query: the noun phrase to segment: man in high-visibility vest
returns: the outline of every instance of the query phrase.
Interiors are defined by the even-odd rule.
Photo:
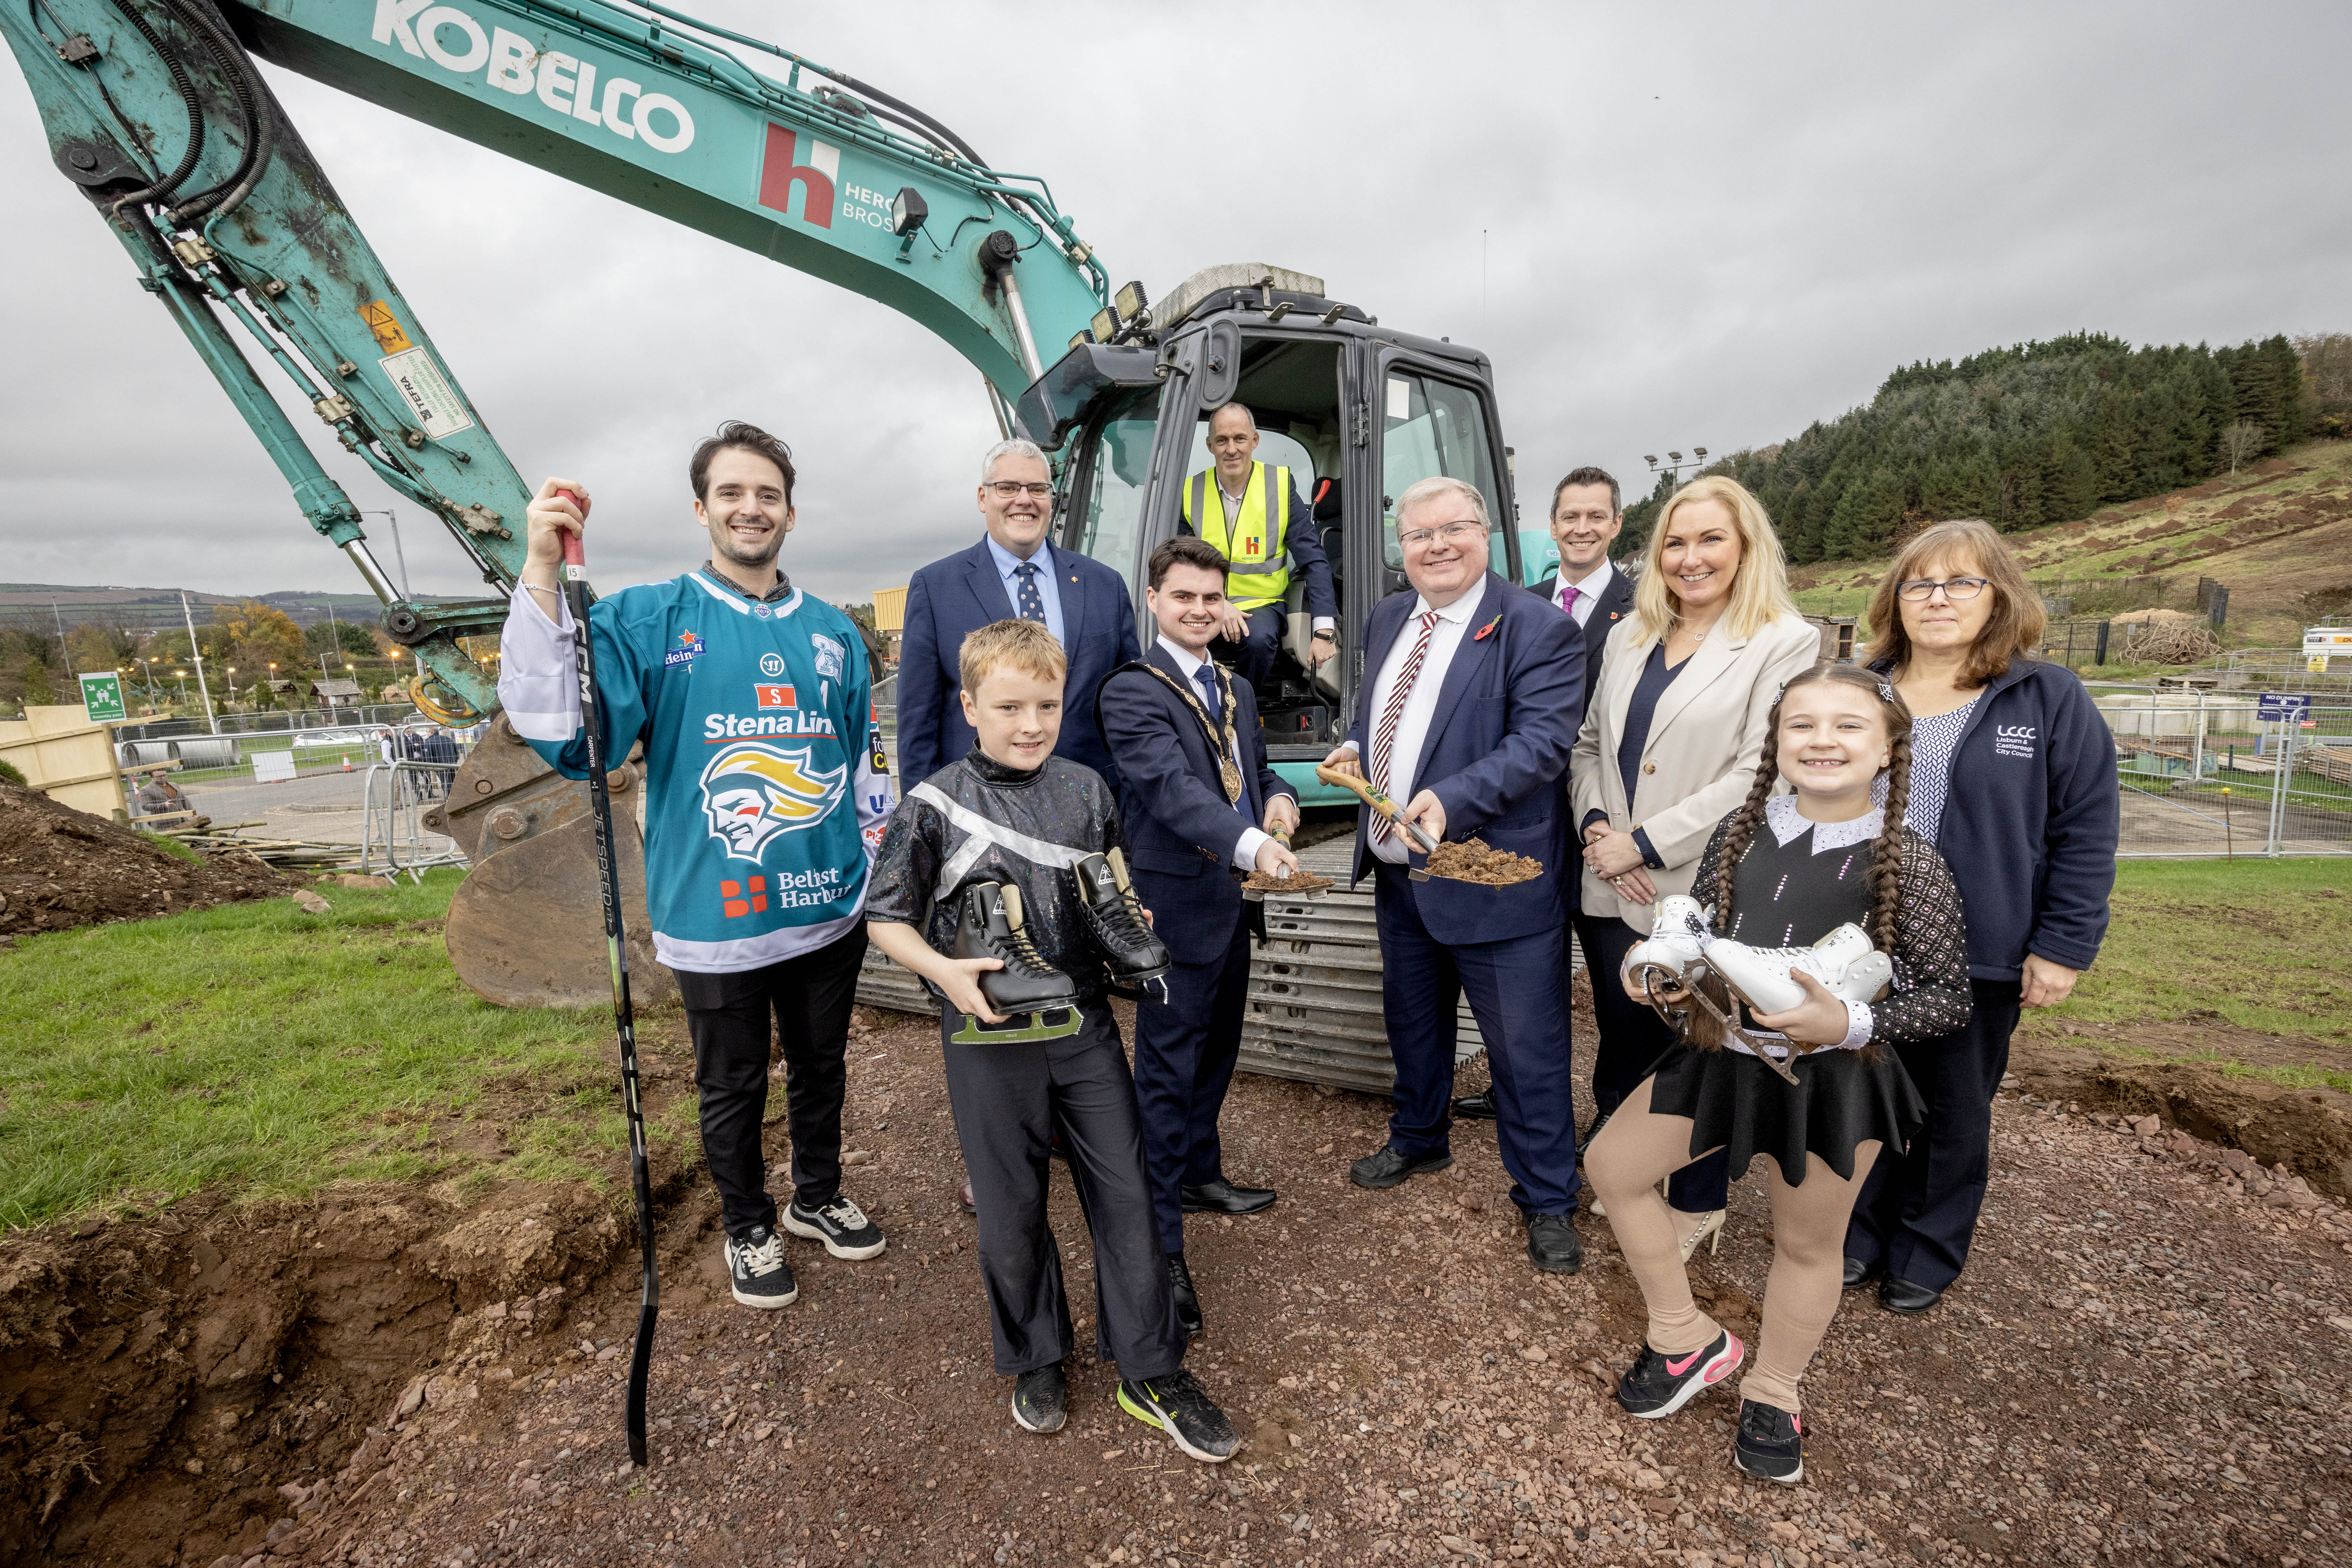
[[[1220,637],[1210,644],[1210,654],[1261,691],[1279,648],[1286,617],[1285,600],[1293,570],[1303,575],[1313,634],[1307,659],[1312,670],[1336,654],[1337,600],[1331,572],[1312,517],[1286,468],[1258,464],[1254,457],[1260,439],[1252,412],[1241,402],[1227,402],[1211,413],[1209,443],[1214,464],[1186,480],[1181,490],[1180,531],[1205,538],[1232,564]]]

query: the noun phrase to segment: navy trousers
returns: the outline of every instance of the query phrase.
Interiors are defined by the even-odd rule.
[[[1513,1179],[1512,1200],[1530,1216],[1572,1214],[1579,1185],[1567,1003],[1561,986],[1563,931],[1559,926],[1504,941],[1448,946],[1433,936],[1421,921],[1405,868],[1377,862],[1374,912],[1381,948],[1384,1019],[1397,1075],[1389,1144],[1410,1159],[1448,1148],[1460,1000],[1465,994],[1487,1048],[1502,1163]]]
[[[1249,921],[1242,917],[1223,956],[1205,964],[1178,964],[1166,977],[1168,1001],[1138,1004],[1134,1077],[1141,1120],[1145,1161],[1161,1248],[1171,1254],[1184,1250],[1181,1186],[1206,1185],[1223,1175],[1217,1122],[1236,1065],[1250,964]]]
[[[1971,979],[1973,1011],[1969,1023],[1951,1034],[1895,1049],[1927,1104],[1927,1120],[1905,1153],[1883,1152],[1864,1186],[1846,1234],[1845,1255],[1867,1265],[1884,1264],[1888,1274],[1930,1289],[1943,1291],[1958,1279],[1965,1266],[1989,1183],[1991,1103],[2006,1069],[2021,998],[2021,982]]]
[[[1233,668],[1237,677],[1249,683],[1261,695],[1280,648],[1280,641],[1286,621],[1286,611],[1280,603],[1247,612],[1248,632],[1246,641],[1237,643],[1219,636],[1209,644],[1210,656]]]
[[[1097,1354],[1130,1379],[1165,1376],[1181,1365],[1188,1340],[1177,1323],[1171,1286],[1153,1226],[1132,1082],[1115,1021],[1107,1002],[1084,1007],[1077,1033],[1044,1042],[959,1043],[949,1038],[965,1020],[952,1006],[942,1008],[941,1034],[950,1109],[975,1201],[981,1274],[990,1305],[996,1373],[1009,1376],[1062,1362],[1074,1348],[1059,1245],[1047,1222],[1050,1140],[1059,1131],[1094,1247]]]
[[[1625,956],[1643,937],[1618,918],[1579,914],[1572,917],[1591,975],[1599,1040],[1591,1087],[1597,1112],[1612,1112],[1643,1080],[1675,1042],[1675,1036],[1647,1003],[1634,1000],[1626,994],[1620,978]],[[1727,1206],[1729,1177],[1727,1155],[1718,1150],[1676,1171],[1669,1180],[1668,1203],[1682,1213],[1706,1214]]]

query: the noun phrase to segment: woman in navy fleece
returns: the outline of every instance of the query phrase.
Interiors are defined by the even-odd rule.
[[[1927,1121],[1905,1155],[1878,1161],[1854,1210],[1845,1242],[1847,1288],[1883,1272],[1881,1304],[1900,1313],[1928,1311],[1963,1270],[1987,1188],[1991,1100],[2005,1071],[2020,1008],[2061,1005],[2095,956],[2106,928],[2119,826],[2119,798],[2113,736],[2076,675],[2035,658],[2047,616],[2008,546],[1984,521],[1949,521],[1927,529],[1906,546],[1877,589],[1869,611],[1874,668],[1890,678],[1914,716],[1909,824],[1937,845],[1963,897],[1974,1012],[1967,1028],[1897,1050],[1927,1104]]]

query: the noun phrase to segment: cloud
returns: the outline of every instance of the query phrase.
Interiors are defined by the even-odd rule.
[[[1949,8],[1298,5],[1266,19],[1171,6],[939,5],[794,13],[782,44],[872,80],[952,125],[999,167],[1042,175],[1114,273],[1164,290],[1212,261],[1257,259],[1312,271],[1384,323],[1487,349],[1530,511],[1566,467],[1597,460],[1643,492],[1642,453],[1768,443],[1865,400],[1895,364],[2089,327],[2143,340],[2231,341],[2280,330],[2338,329],[2352,209],[2329,198],[2341,126],[2334,69],[2352,30],[2342,7],[2279,5],[2235,16],[2148,4]],[[667,577],[699,558],[683,470],[693,442],[727,416],[759,421],[792,442],[803,472],[787,569],[823,596],[856,601],[976,536],[971,466],[995,432],[974,370],[927,332],[880,305],[274,68],[271,83],[492,430],[527,477],[562,473],[593,486],[600,584]],[[0,392],[0,578],[250,591],[359,588],[349,568],[308,530],[273,469],[82,199],[52,170],[22,80],[0,71],[0,187],[19,235],[0,319],[13,374]],[[394,507],[417,591],[478,592],[453,546],[327,440],[312,445],[363,507]],[[703,0],[710,18],[758,35],[780,25],[772,6]]]

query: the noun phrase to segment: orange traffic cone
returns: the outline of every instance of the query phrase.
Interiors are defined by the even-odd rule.
[[[353,770],[351,761],[347,754],[342,757],[341,771],[349,772]]]

